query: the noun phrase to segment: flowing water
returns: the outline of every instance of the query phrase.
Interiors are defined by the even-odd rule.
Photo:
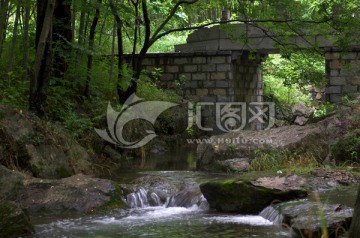
[[[191,153],[177,153],[175,158],[173,152],[169,158],[166,154],[162,156],[155,156],[158,160],[150,158],[142,162],[140,167],[130,172],[125,168],[112,178],[122,182],[149,175],[155,175],[186,183],[190,187],[177,195],[169,198],[164,201],[155,193],[142,188],[133,193],[128,195],[126,201],[131,208],[127,209],[119,209],[101,213],[70,218],[43,217],[35,219],[36,227],[36,233],[34,237],[44,238],[55,237],[92,237],[96,238],[109,237],[162,237],[167,238],[176,237],[233,237],[250,238],[257,237],[262,238],[291,237],[290,232],[278,226],[280,217],[270,209],[264,210],[261,215],[256,216],[220,213],[210,209],[205,199],[198,191],[199,183],[212,180],[232,178],[225,174],[215,174],[192,171],[194,164]]]

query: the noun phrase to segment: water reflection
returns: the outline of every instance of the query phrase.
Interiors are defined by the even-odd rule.
[[[120,161],[121,165],[119,172],[129,172],[146,171],[153,170],[151,171],[170,170],[195,170],[196,166],[195,151],[191,150],[177,149],[179,150],[168,151],[161,153],[150,153],[146,154],[143,158],[130,158]]]

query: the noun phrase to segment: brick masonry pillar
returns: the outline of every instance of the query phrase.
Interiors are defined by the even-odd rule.
[[[243,52],[243,54],[239,55],[235,61],[233,61],[234,75],[234,92],[236,101],[249,103],[252,102],[263,102],[263,80],[262,75],[261,64],[265,56],[261,54],[251,54],[251,55],[247,52]]]
[[[326,50],[325,52],[326,68],[326,72],[328,83],[326,89],[326,100],[332,103],[337,103],[341,102],[342,97],[360,92],[360,52],[355,51],[351,52],[342,52]]]
[[[251,54],[248,52],[242,52],[242,54],[237,57],[237,59],[233,61],[234,77],[234,87],[235,101],[240,102],[244,102],[248,105],[252,102],[263,102],[263,81],[261,65],[262,62],[267,55],[261,54]],[[257,130],[261,130],[263,125],[257,122],[247,126],[248,129]],[[247,114],[248,118],[249,119],[250,114]]]

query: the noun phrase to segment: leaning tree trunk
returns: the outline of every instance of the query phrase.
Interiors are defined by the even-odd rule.
[[[37,0],[37,18],[36,27],[36,51],[34,69],[34,76],[31,80],[30,85],[30,91],[29,106],[30,110],[40,116],[44,116],[44,108],[46,100],[46,90],[48,86],[50,79],[51,75],[52,59],[52,22],[54,10],[55,8],[56,0]]]
[[[348,238],[358,238],[360,234],[360,186],[359,188],[357,198],[357,199],[354,212],[350,229]]]
[[[90,29],[89,42],[89,49],[90,53],[88,54],[87,71],[87,75],[85,85],[84,96],[88,98],[90,95],[90,87],[91,75],[93,60],[93,56],[94,44],[96,28],[99,20],[100,15],[100,11],[99,7],[100,7],[102,1],[100,0],[98,0],[98,4],[99,4],[96,8],[95,16],[94,16],[92,24]]]
[[[56,9],[55,7],[54,14],[53,31],[52,38],[53,42],[56,46],[56,50],[54,52],[54,57],[53,74],[55,78],[63,79],[66,71],[68,67],[68,63],[71,53],[71,49],[70,45],[72,40],[72,19],[71,2],[67,0],[57,0]]]

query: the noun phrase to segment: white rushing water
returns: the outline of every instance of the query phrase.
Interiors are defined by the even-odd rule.
[[[164,232],[177,232],[180,230],[187,229],[195,235],[198,231],[197,229],[207,229],[211,227],[224,230],[220,232],[230,231],[237,224],[243,226],[254,227],[255,231],[259,227],[272,227],[273,223],[260,216],[227,215],[215,214],[207,210],[203,210],[196,205],[188,208],[182,207],[168,207],[164,206],[140,208],[131,209],[125,212],[124,211],[112,212],[111,216],[87,217],[76,219],[67,219],[53,222],[49,224],[39,225],[36,228],[38,237],[129,237],[173,237],[163,235]],[[279,236],[272,237],[285,237],[279,233]],[[201,237],[200,233],[196,236],[190,237]],[[223,237],[237,237],[229,235]],[[212,233],[207,236],[212,237]],[[124,234],[121,236],[115,234]],[[179,238],[184,236],[175,236]]]
[[[274,225],[274,223],[260,216],[250,216],[248,215],[244,216],[238,215],[234,215],[232,216],[217,216],[206,218],[207,220],[215,222],[226,223],[233,223],[250,225],[255,226],[270,226]]]
[[[290,232],[276,225],[278,221],[277,213],[273,209],[267,208],[258,216],[219,213],[213,210],[209,209],[209,205],[197,186],[192,186],[172,196],[166,197],[158,195],[155,191],[139,188],[127,196],[125,202],[129,205],[130,209],[120,209],[106,212],[106,214],[94,214],[71,219],[59,219],[51,221],[44,221],[43,223],[36,225],[36,234],[32,237],[41,238],[84,238],[141,237],[168,238],[197,237],[215,238],[219,237],[232,238],[238,237],[245,238],[261,237],[273,238],[290,237]],[[172,175],[176,175],[175,171]]]

